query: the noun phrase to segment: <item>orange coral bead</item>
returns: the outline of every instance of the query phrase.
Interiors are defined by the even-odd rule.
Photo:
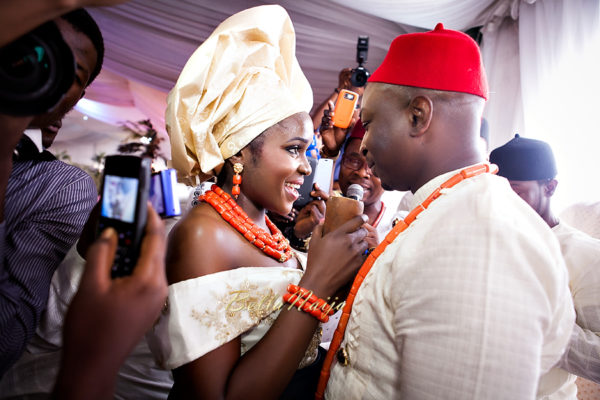
[[[270,233],[256,225],[230,195],[214,184],[211,189],[201,196],[201,200],[211,205],[221,216],[226,221],[245,237],[250,242],[260,249],[266,254],[280,262],[284,262],[291,258],[292,255],[289,243],[283,236],[277,227],[265,216],[265,221]],[[239,194],[240,190],[239,186],[235,185],[232,189],[232,194]]]
[[[237,185],[241,184],[242,180],[242,179],[241,175],[237,174],[236,173],[233,177],[233,184]]]

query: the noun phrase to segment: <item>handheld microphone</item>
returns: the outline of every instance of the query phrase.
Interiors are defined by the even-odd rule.
[[[358,184],[352,184],[347,188],[347,193],[345,197],[359,201],[363,201],[362,200],[364,193],[364,189]]]
[[[361,202],[364,191],[360,185],[356,184],[351,184],[348,189],[346,197],[331,197],[327,200],[325,218],[323,229],[323,235],[335,229],[352,218],[363,213],[364,204]]]

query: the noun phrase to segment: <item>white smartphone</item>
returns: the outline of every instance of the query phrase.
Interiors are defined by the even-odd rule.
[[[313,158],[308,158],[312,169],[311,174],[305,177],[302,185],[299,190],[300,197],[295,201],[294,206],[298,210],[314,199],[309,195],[313,188],[315,182],[323,192],[329,193],[331,189],[334,164],[334,160],[330,159],[322,158],[318,160]]]

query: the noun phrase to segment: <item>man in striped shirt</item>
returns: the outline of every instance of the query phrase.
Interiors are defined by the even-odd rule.
[[[12,171],[6,188],[4,214],[5,218],[1,257],[2,263],[0,270],[0,377],[19,357],[28,341],[34,333],[46,305],[52,275],[68,250],[76,241],[92,207],[97,199],[96,187],[91,177],[81,170],[57,160],[48,151],[39,149],[49,147],[60,127],[61,120],[83,95],[85,89],[98,74],[101,69],[104,49],[100,30],[89,14],[82,9],[66,14],[55,20],[64,39],[72,50],[76,63],[74,82],[60,102],[49,112],[36,116],[30,124],[30,128],[42,128],[40,138],[38,130],[29,137],[24,134],[15,151]]]

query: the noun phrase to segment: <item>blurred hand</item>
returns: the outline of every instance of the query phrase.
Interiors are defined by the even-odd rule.
[[[66,316],[63,336],[64,348],[63,361],[56,388],[58,398],[95,398],[100,392],[112,398],[114,380],[119,368],[123,361],[158,317],[167,297],[167,283],[165,271],[165,238],[164,223],[149,204],[148,211],[148,220],[139,258],[131,276],[111,279],[110,274],[117,246],[117,235],[115,230],[111,228],[106,229],[90,248],[87,255],[87,263],[79,289],[70,306]]]
[[[324,111],[324,114],[319,128],[323,145],[326,154],[338,154],[346,138],[346,130],[338,127],[333,126],[332,121],[334,105],[333,101],[328,101],[328,109]]]
[[[268,214],[269,219],[273,222],[277,224],[288,224],[294,221],[296,218],[298,214],[298,210],[296,208],[292,208],[292,209],[290,213],[286,215],[282,215],[274,212],[269,211]]]
[[[34,117],[29,116],[23,117],[11,116],[3,114],[0,114],[0,122],[2,138],[0,142],[0,157],[3,161],[8,160],[12,163],[12,159],[13,153],[22,136],[24,131]]]
[[[341,70],[338,77],[338,88],[341,89],[352,90],[351,78],[352,74],[352,69],[348,67]]]
[[[364,228],[368,231],[367,235],[365,239],[368,244],[368,247],[371,248],[377,247],[380,241],[379,240],[377,229],[370,225],[371,224],[365,223]]]
[[[324,220],[326,206],[325,202],[329,199],[329,195],[321,190],[317,184],[315,183],[313,187],[314,189],[310,194],[315,200],[311,201],[301,209],[296,219],[296,222],[294,228],[294,235],[298,238],[304,239],[309,236],[316,226]]]

